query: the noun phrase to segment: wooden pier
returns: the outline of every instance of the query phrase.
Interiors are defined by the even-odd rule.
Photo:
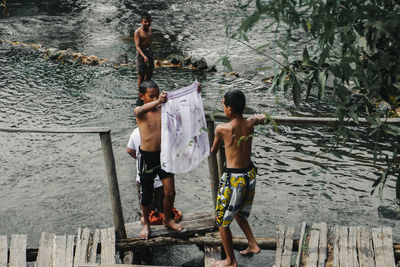
[[[11,235],[11,243],[7,245],[7,236],[0,236],[0,266],[19,267],[26,267],[27,262],[35,262],[35,267],[131,267],[144,265],[121,264],[116,252],[120,255],[127,251],[134,251],[138,249],[153,247],[194,244],[200,247],[204,252],[204,266],[209,266],[215,260],[220,259],[222,243],[214,225],[213,215],[205,213],[187,214],[182,222],[186,227],[184,231],[178,233],[161,226],[153,226],[154,231],[150,239],[144,240],[137,238],[137,234],[141,227],[140,222],[129,223],[125,224],[129,237],[125,239],[117,241],[114,227],[99,229],[79,228],[76,235],[64,235],[60,236],[53,233],[42,233],[36,253],[27,250],[27,235],[21,234]],[[299,229],[300,239],[295,239],[295,227],[277,226],[276,238],[256,238],[261,249],[276,250],[276,258],[275,267],[305,266],[310,267],[344,267],[394,267],[400,263],[400,244],[393,243],[392,236],[392,229],[388,227],[368,228],[360,226],[329,226],[325,223],[315,223],[308,225],[304,222]],[[233,236],[234,249],[241,249],[247,247],[247,241],[245,237]]]

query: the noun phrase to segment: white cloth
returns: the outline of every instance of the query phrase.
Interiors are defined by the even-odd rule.
[[[138,167],[139,165],[138,160],[140,152],[139,153],[139,148],[141,141],[140,137],[139,128],[135,128],[130,137],[127,147],[136,151],[136,168],[137,172],[136,181],[139,182],[140,182],[139,170]],[[158,176],[158,174],[154,181],[154,188],[157,188],[162,186],[162,183]]]
[[[167,102],[163,103],[161,107],[161,156],[160,154],[161,167],[164,171],[172,173],[185,173],[193,169],[203,160],[209,156],[210,152],[210,147],[208,138],[207,127],[201,95],[197,90],[198,82],[196,82],[191,85],[171,92],[167,92]]]

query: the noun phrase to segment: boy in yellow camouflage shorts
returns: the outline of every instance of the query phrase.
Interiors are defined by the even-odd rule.
[[[243,255],[258,254],[260,249],[254,237],[247,219],[250,213],[255,191],[256,179],[256,169],[251,160],[251,148],[254,125],[261,124],[266,120],[266,116],[262,114],[258,114],[246,119],[243,118],[243,112],[246,102],[244,94],[238,90],[234,90],[226,93],[223,98],[222,103],[226,117],[230,119],[230,122],[218,125],[215,131],[215,136],[211,152],[216,154],[223,140],[225,148],[226,161],[227,165],[221,178],[218,193],[216,207],[216,223],[218,226],[226,255],[226,259],[214,262],[211,266],[238,266],[233,251],[232,233],[229,227],[231,222],[235,219],[244,233],[248,241],[248,247],[239,253]]]

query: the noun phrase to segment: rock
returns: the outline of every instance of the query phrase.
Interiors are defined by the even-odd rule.
[[[53,51],[52,53],[53,50],[49,49],[49,59],[54,60],[55,60],[65,52],[61,50],[54,50],[54,53]]]
[[[171,64],[177,65],[182,64],[180,63],[184,60],[183,56],[175,54],[172,54],[168,56],[167,59]]]
[[[216,65],[211,65],[207,70],[207,72],[217,72]]]
[[[189,66],[192,62],[191,61],[192,57],[190,56],[185,58],[184,58],[182,62],[182,65],[185,66]]]
[[[195,68],[199,70],[204,70],[208,68],[207,63],[203,56],[201,59],[197,60],[198,59],[194,60],[192,57],[192,64]]]

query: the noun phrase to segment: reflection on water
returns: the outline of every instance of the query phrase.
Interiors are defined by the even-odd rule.
[[[282,224],[299,226],[302,221],[325,221],[332,224],[377,226],[384,225],[392,226],[395,240],[399,240],[399,224],[395,216],[385,216],[387,209],[380,206],[394,206],[394,181],[388,180],[382,203],[376,195],[370,196],[371,186],[375,177],[371,154],[373,150],[365,143],[350,144],[341,151],[342,160],[323,153],[321,145],[329,141],[331,129],[314,127],[281,127],[277,134],[264,126],[258,128],[254,143],[253,158],[259,170],[256,197],[250,220],[255,236],[275,236],[275,225]],[[0,50],[0,128],[17,127],[72,127],[105,126],[112,128],[112,137],[125,221],[137,220],[138,203],[134,181],[135,164],[125,151],[128,138],[136,123],[132,111],[137,102],[136,73],[131,67],[114,68],[79,65],[65,65],[45,60],[20,48],[2,44]],[[78,227],[104,227],[112,225],[111,213],[99,137],[94,134],[79,135],[71,134],[8,134],[0,132],[1,151],[0,156],[0,234],[29,233],[28,245],[36,247],[41,231],[73,234]],[[61,49],[72,48],[77,51],[110,59],[125,55],[132,61],[134,50],[131,37],[141,11],[150,10],[153,15],[155,32],[155,51],[159,57],[175,52],[204,56],[210,63],[225,52],[224,26],[220,15],[215,12],[215,3],[223,12],[231,9],[221,1],[183,1],[179,4],[162,1],[142,3],[138,1],[39,1],[8,2],[10,16],[0,18],[0,38],[40,44]],[[243,90],[247,97],[247,113],[266,111],[271,114],[298,115],[311,116],[330,115],[332,107],[314,100],[302,106],[300,111],[294,111],[290,98],[278,94],[279,105],[275,96],[265,96],[265,86],[255,74],[259,65],[272,63],[259,62],[258,57],[242,46],[234,45],[235,60],[234,65],[242,77],[237,77],[169,69],[155,69],[154,77],[162,90],[173,90],[189,84],[196,79],[203,84],[204,106],[210,110],[221,108],[221,97],[225,91],[235,88]],[[176,176],[176,206],[185,213],[211,210],[207,163],[205,162],[188,174]],[[168,257],[158,257],[155,264],[180,264],[189,260],[195,262],[199,255],[196,247],[154,252]],[[274,261],[270,252],[263,252],[263,256],[246,259],[239,257],[240,263],[246,266],[263,266]],[[242,234],[236,224],[232,225],[234,233]],[[332,200],[323,197],[322,193],[327,193]],[[351,144],[355,147],[349,155]],[[261,37],[254,42],[263,42]]]

